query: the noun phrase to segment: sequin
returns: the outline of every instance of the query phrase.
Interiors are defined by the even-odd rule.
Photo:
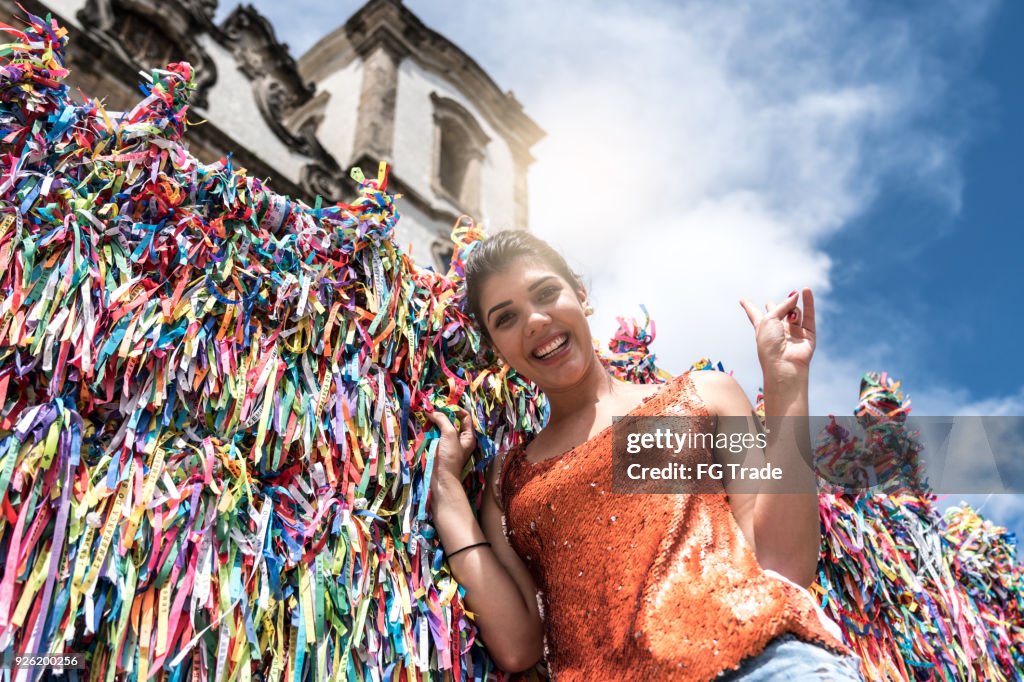
[[[805,590],[763,572],[736,523],[723,490],[720,494],[662,495],[603,495],[611,486],[611,428],[559,457],[532,464],[525,458],[525,443],[506,454],[498,488],[510,527],[534,530],[512,535],[509,541],[528,567],[544,597],[546,661],[556,680],[634,679],[710,680],[761,652],[772,638],[787,632],[845,655],[851,651],[825,629],[815,613],[813,599]],[[687,372],[674,379],[630,414],[641,416],[668,414],[702,417],[712,422]],[[708,450],[687,453],[698,461],[713,461]],[[545,505],[550,513],[535,516]],[[611,523],[593,522],[606,517]]]

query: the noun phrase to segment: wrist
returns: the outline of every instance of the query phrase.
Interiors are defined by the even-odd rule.
[[[766,416],[777,416],[806,414],[809,406],[809,388],[807,382],[785,381],[771,382],[766,377],[762,395]]]
[[[763,382],[764,390],[783,391],[789,392],[800,391],[806,392],[809,382],[809,368],[805,367],[788,368],[768,367],[763,369]]]
[[[435,495],[444,497],[455,493],[464,494],[464,490],[459,476],[453,473],[441,470],[436,470],[432,476],[430,486]]]

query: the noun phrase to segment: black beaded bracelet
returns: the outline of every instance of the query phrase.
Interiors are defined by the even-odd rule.
[[[459,549],[454,552],[448,554],[449,559],[459,553],[473,548],[482,546],[486,546],[490,547],[492,543],[484,541],[484,542],[475,543]]]

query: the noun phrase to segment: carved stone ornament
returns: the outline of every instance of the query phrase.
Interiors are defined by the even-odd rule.
[[[304,136],[293,133],[284,123],[288,115],[311,98],[315,91],[313,87],[302,82],[294,61],[289,54],[287,45],[278,42],[270,23],[251,6],[238,6],[221,26],[240,69],[250,80],[257,105],[266,122],[280,139],[295,151],[312,156],[310,141]]]
[[[333,157],[322,147],[315,133],[316,121],[308,118],[296,130],[286,124],[289,115],[312,100],[315,94],[315,87],[302,81],[287,45],[279,42],[269,21],[251,6],[239,6],[234,10],[221,27],[240,69],[250,80],[255,101],[262,116],[275,135],[292,150],[309,157],[314,161],[301,170],[300,185],[312,196],[320,195],[329,200],[338,200],[347,193],[349,185],[343,172]]]
[[[344,182],[344,177],[340,169],[332,170],[319,163],[311,163],[301,168],[299,183],[303,190],[312,197],[319,196],[323,197],[325,201],[332,203],[343,200],[346,196],[352,193],[350,186]]]
[[[187,8],[192,14],[203,17],[209,21],[212,21],[215,15],[218,4],[218,0],[179,0],[183,6]]]
[[[209,89],[217,82],[217,71],[213,60],[196,39],[197,35],[215,29],[212,20],[217,4],[216,0],[87,0],[85,5],[75,16],[101,46],[138,70],[161,68],[172,62],[188,61],[195,67],[196,89],[190,100],[192,107],[205,108],[208,104]]]

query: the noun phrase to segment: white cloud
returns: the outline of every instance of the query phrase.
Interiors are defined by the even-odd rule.
[[[981,398],[973,397],[966,388],[937,385],[926,389],[917,391],[914,403],[916,407],[915,414],[940,415],[1024,416],[1024,387],[1015,395],[985,397]]]

